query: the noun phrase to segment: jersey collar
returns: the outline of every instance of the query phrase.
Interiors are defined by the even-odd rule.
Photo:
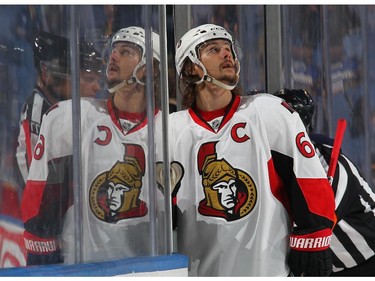
[[[237,109],[240,103],[240,96],[232,94],[232,98],[231,101],[226,108],[213,111],[209,112],[205,112],[200,110],[196,108],[195,102],[188,110],[188,112],[195,123],[204,128],[214,133],[216,133],[214,129],[209,125],[207,121],[209,121],[219,116],[224,116],[217,131],[218,133],[224,125],[229,122],[229,121],[233,116]]]

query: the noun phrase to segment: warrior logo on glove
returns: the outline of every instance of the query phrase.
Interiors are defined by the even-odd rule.
[[[142,187],[142,179],[145,173],[145,155],[141,146],[137,145],[125,144],[126,154],[124,161],[117,161],[109,171],[104,172],[97,176],[90,188],[90,207],[96,217],[103,221],[114,223],[120,220],[136,217],[141,217],[146,215],[148,211],[146,203],[139,198]]]
[[[257,189],[251,177],[243,171],[234,168],[224,159],[218,159],[215,150],[216,142],[210,142],[202,145],[199,150],[198,155],[198,166],[199,172],[202,177],[202,183],[205,197],[200,203],[198,209],[199,213],[206,216],[220,217],[230,221],[237,220],[249,214],[254,207],[257,199]]]

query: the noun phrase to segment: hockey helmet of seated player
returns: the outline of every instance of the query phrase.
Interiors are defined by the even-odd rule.
[[[229,41],[236,69],[236,74],[238,77],[240,70],[240,65],[237,52],[239,49],[233,37],[227,30],[220,26],[212,24],[205,24],[189,30],[177,43],[176,48],[175,62],[177,74],[181,77],[183,74],[183,70],[188,60],[202,68],[204,75],[199,81],[195,81],[194,84],[199,84],[206,80],[218,85],[227,89],[232,89],[238,84],[238,78],[234,85],[227,85],[220,82],[209,76],[205,67],[199,59],[199,50],[206,41],[221,39]]]
[[[305,126],[308,130],[312,130],[312,124],[314,113],[315,107],[313,99],[311,95],[304,89],[282,89],[274,93],[274,95],[279,97],[285,100],[300,116]]]

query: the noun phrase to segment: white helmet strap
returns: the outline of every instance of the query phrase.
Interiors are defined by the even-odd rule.
[[[235,85],[228,85],[219,81],[212,77],[208,75],[204,75],[203,80],[214,84],[224,89],[229,90],[233,90],[237,84],[237,81]]]
[[[135,77],[132,77],[128,79],[123,81],[115,86],[111,88],[110,88],[107,90],[111,93],[113,93],[125,86],[130,85],[138,81],[136,79]]]
[[[113,93],[125,86],[130,85],[134,83],[137,83],[143,86],[146,84],[144,83],[138,79],[137,74],[136,74],[138,70],[139,69],[145,64],[145,60],[143,58],[134,69],[133,72],[133,76],[130,78],[121,82],[115,86],[107,90],[111,93]]]
[[[193,61],[193,62],[201,67],[204,72],[203,77],[198,81],[194,83],[196,84],[200,84],[204,81],[206,81],[214,84],[226,90],[232,90],[237,86],[239,79],[240,65],[238,61],[237,62],[238,70],[237,68],[236,77],[236,81],[234,85],[228,85],[217,80],[213,77],[209,75],[208,75],[207,71],[205,67],[200,60],[194,58]]]

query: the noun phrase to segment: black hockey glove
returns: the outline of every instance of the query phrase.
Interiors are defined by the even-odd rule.
[[[290,270],[294,276],[329,276],[332,271],[332,259],[329,247],[332,233],[331,229],[326,229],[306,234],[292,234],[290,237],[290,246],[291,248],[288,260]]]

